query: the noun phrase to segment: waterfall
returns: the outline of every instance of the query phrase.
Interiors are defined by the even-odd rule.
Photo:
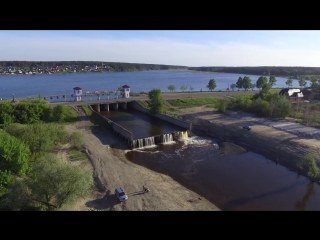
[[[147,147],[155,146],[155,141],[154,137],[147,137],[147,138],[132,140],[132,149],[136,149],[140,148]]]
[[[174,141],[173,138],[173,134],[171,133],[167,134],[165,134],[156,136],[154,137],[155,139],[155,144],[163,144],[170,143]]]
[[[167,134],[153,136],[145,138],[132,140],[130,144],[132,150],[133,149],[137,149],[147,147],[151,147],[160,144],[167,144],[174,143],[174,135],[173,133],[169,133]],[[188,135],[187,132],[181,132],[182,136],[184,136],[184,139],[188,139]]]
[[[188,137],[188,132],[186,131],[179,131],[181,132],[177,132],[175,133],[175,137],[178,141],[182,141],[190,139]]]
[[[154,146],[155,144],[155,142],[154,137],[147,137],[149,138],[144,138],[144,146],[148,147],[149,146]]]

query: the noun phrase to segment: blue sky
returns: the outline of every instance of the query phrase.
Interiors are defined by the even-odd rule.
[[[193,67],[206,66],[301,66],[320,67],[320,30],[313,30],[288,31],[282,30],[249,30],[163,30],[98,30],[63,30],[59,31],[49,30],[44,31],[0,30],[0,61],[10,61],[14,60],[27,61],[98,61],[178,65]]]

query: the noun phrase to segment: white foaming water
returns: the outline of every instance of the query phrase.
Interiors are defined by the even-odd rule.
[[[167,142],[161,143],[161,145],[169,145],[177,143],[174,141],[169,141]]]
[[[134,151],[138,151],[146,149],[154,148],[158,146],[156,145],[148,145],[150,146],[139,147],[141,148],[131,149]]]
[[[153,154],[163,152],[159,150],[151,151],[144,151],[146,150],[153,149],[159,146],[157,145],[152,146],[154,147],[149,147],[149,146],[147,147],[132,149],[128,151],[131,151],[144,153]]]
[[[202,137],[194,136],[184,141],[184,145],[212,145],[212,144],[217,147],[218,147],[217,143],[212,140],[203,138]]]

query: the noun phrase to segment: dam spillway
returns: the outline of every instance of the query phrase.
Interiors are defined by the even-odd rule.
[[[109,111],[101,111],[100,114],[115,123],[132,133],[132,140],[130,144],[132,149],[139,148],[148,147],[160,144],[164,144],[187,137],[187,131],[186,129],[149,115],[136,110],[128,109],[127,110]]]
[[[100,107],[98,112],[96,107],[92,107],[95,112],[106,119],[113,122],[113,129],[116,134],[117,135],[125,140],[131,149],[148,147],[160,144],[165,144],[186,139],[188,138],[188,129],[184,123],[180,124],[177,119],[171,119],[167,116],[160,116],[161,118],[154,116],[140,110],[135,109],[128,104],[125,109],[119,106],[117,109],[113,108],[108,109]],[[178,125],[174,123],[178,121]]]

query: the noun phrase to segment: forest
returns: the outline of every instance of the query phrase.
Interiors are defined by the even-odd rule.
[[[297,78],[298,76],[305,75],[303,76],[309,75],[307,76],[314,75],[320,75],[320,67],[296,67],[276,66],[262,66],[258,67],[189,67],[188,70],[199,71],[211,72],[232,73],[242,74],[255,75],[269,75],[267,76],[274,75],[280,77],[290,77]]]

